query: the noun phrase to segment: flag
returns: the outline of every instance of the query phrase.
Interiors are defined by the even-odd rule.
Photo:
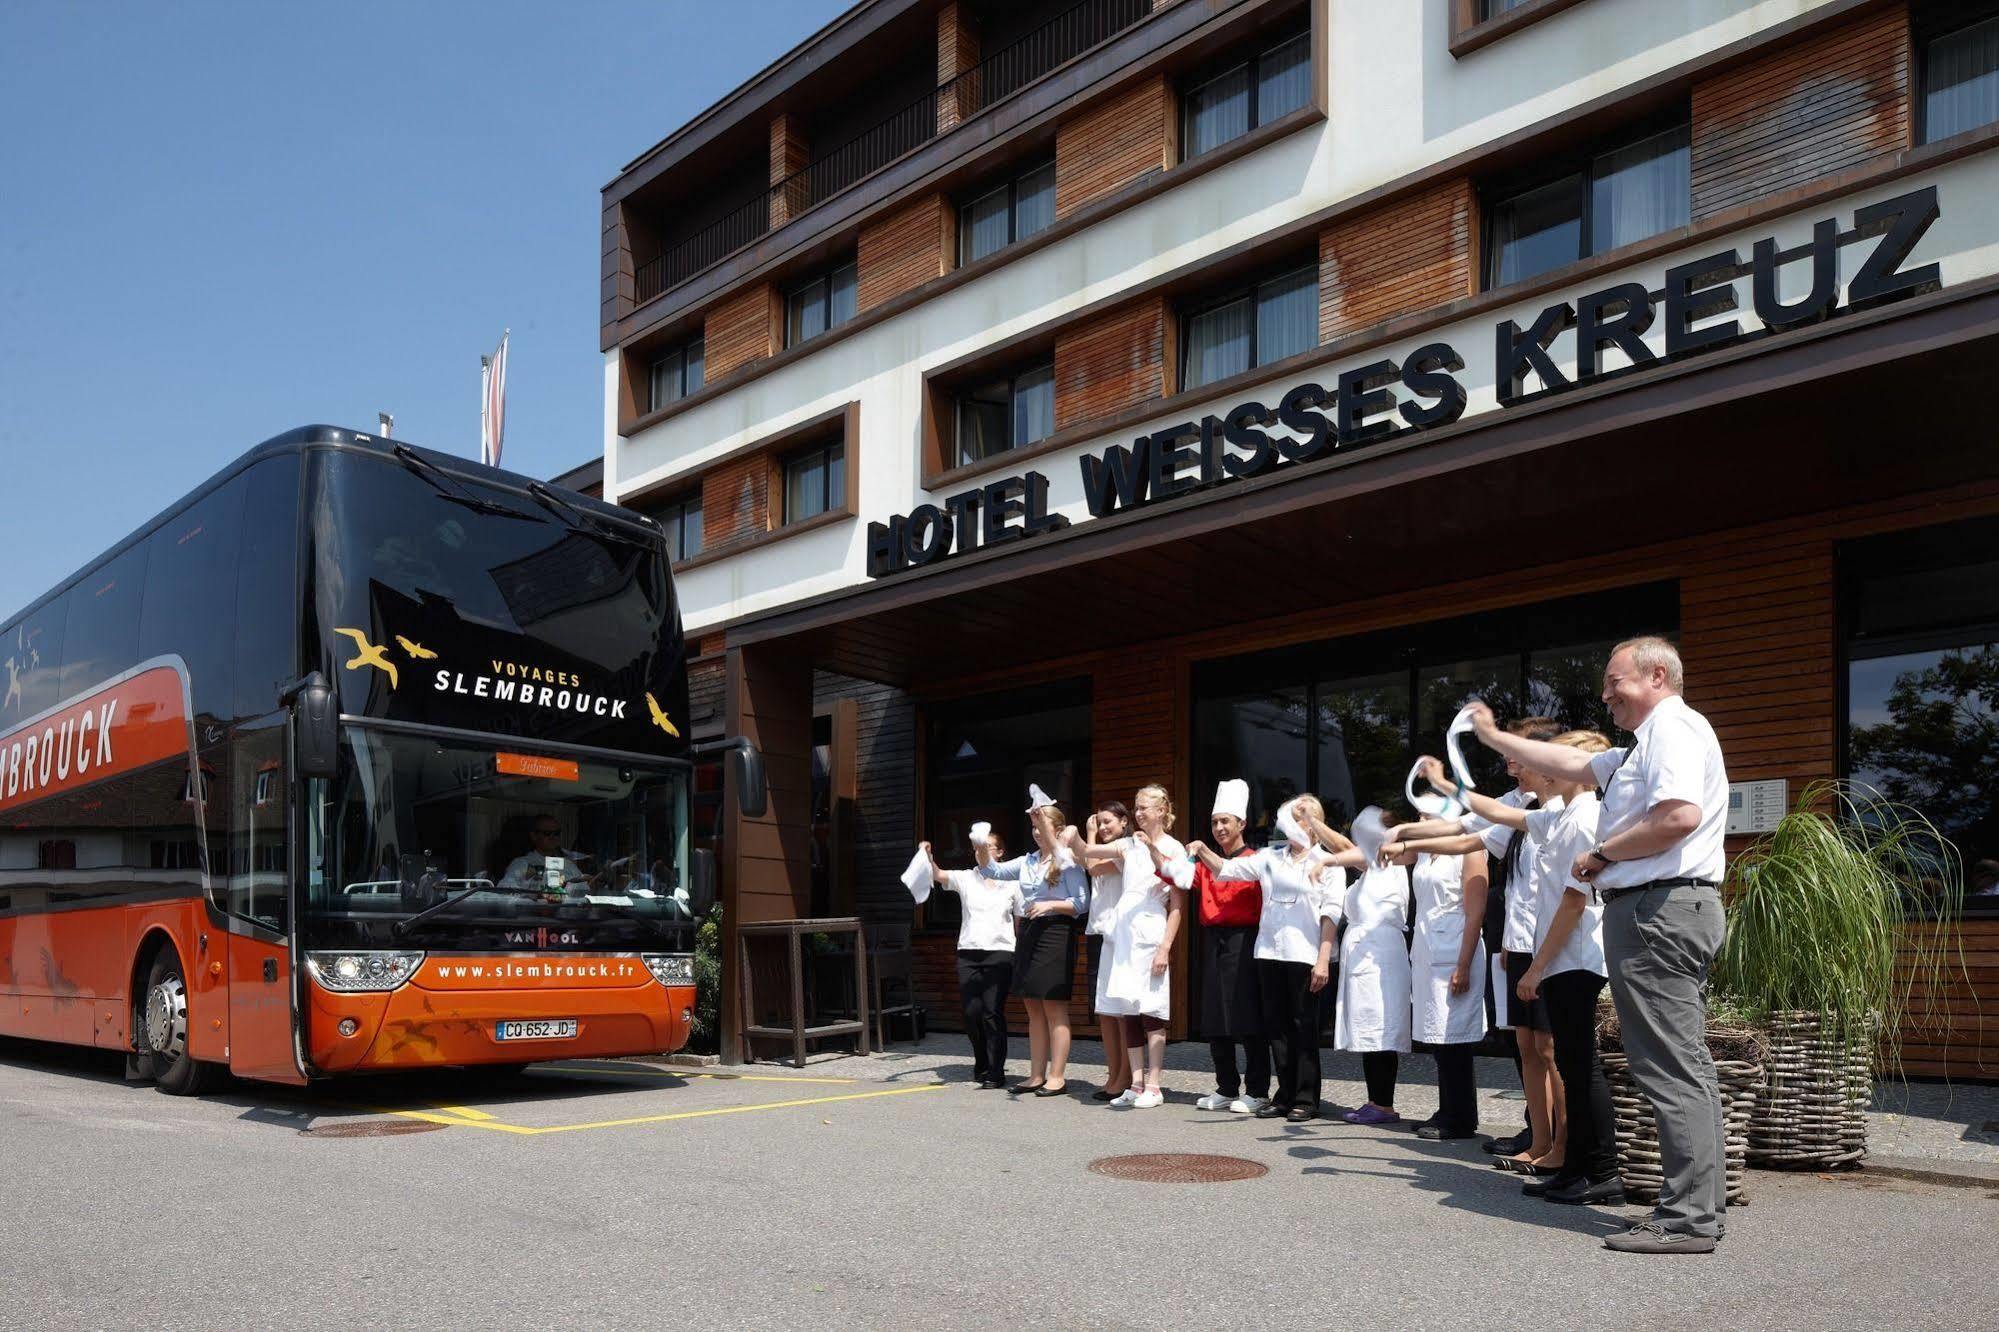
[[[506,370],[509,331],[503,331],[502,340],[495,354],[489,357],[482,356],[482,391],[480,459],[485,464],[498,467],[500,463],[504,434]]]

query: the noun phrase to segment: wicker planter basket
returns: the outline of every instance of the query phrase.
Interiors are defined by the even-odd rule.
[[[1614,1011],[1606,1004],[1599,1014],[1599,1046],[1615,1114],[1621,1176],[1627,1196],[1638,1203],[1656,1201],[1664,1179],[1654,1110],[1631,1077]],[[1749,1132],[1757,1100],[1766,1083],[1761,1034],[1749,1029],[1709,1025],[1708,1042],[1716,1067],[1724,1109],[1726,1197],[1730,1206],[1747,1203],[1746,1174],[1749,1163]]]
[[[1858,1162],[1866,1153],[1866,1112],[1871,1099],[1873,1061],[1879,1022],[1869,1021],[1864,1032],[1845,1038],[1827,1031],[1817,1013],[1786,1012],[1773,1014],[1768,1024],[1768,1076],[1759,1091],[1748,1130],[1750,1163],[1761,1168],[1825,1168]]]

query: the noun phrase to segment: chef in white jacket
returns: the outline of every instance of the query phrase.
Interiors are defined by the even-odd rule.
[[[1335,1025],[1335,1048],[1361,1054],[1369,1102],[1344,1116],[1349,1123],[1384,1124],[1400,1120],[1392,1104],[1401,1053],[1409,1052],[1411,1036],[1411,976],[1407,937],[1410,885],[1407,870],[1400,864],[1381,865],[1377,858],[1390,835],[1381,809],[1370,806],[1355,819],[1352,836],[1366,867],[1349,886],[1344,904],[1345,932],[1341,941],[1340,978]]]
[[[1434,1118],[1418,1128],[1419,1136],[1436,1141],[1474,1136],[1478,1123],[1473,1051],[1487,1030],[1484,992],[1485,948],[1481,933],[1488,859],[1482,849],[1462,856],[1418,854],[1411,873],[1416,919],[1410,953],[1413,1040],[1429,1046],[1437,1068],[1440,1109]]]
[[[1019,882],[988,878],[970,870],[945,871],[936,865],[930,842],[923,842],[918,853],[921,863],[906,880],[919,905],[927,899],[930,883],[960,895],[962,908],[956,963],[965,1028],[974,1055],[974,1080],[981,1089],[1002,1089],[1008,1042],[1005,1008],[1012,977],[1015,942],[1015,920],[1024,907]],[[988,833],[984,839],[997,857],[1004,857],[999,834]],[[920,877],[927,868],[928,883]]]

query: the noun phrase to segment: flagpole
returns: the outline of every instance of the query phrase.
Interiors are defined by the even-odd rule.
[[[483,464],[489,460],[489,419],[491,399],[491,376],[492,370],[490,357],[482,355],[480,359],[481,363],[481,380],[479,458]]]

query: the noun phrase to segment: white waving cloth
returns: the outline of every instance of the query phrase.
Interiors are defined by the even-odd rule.
[[[919,848],[900,878],[918,905],[925,903],[930,895],[934,880],[930,857]]]
[[[1454,776],[1467,789],[1475,789],[1475,784],[1461,748],[1461,737],[1476,730],[1471,714],[1472,701],[1468,701],[1459,711],[1447,729],[1446,744],[1448,757]]]
[[[1362,854],[1367,866],[1373,866],[1390,836],[1382,810],[1377,806],[1370,805],[1361,811],[1352,824],[1352,839]]]
[[[970,841],[975,846],[984,845],[991,837],[991,823],[986,821],[972,823],[970,831]]]
[[[1026,809],[1030,814],[1041,808],[1052,806],[1055,802],[1036,784],[1030,784],[1029,792],[1030,804]]]
[[[1405,795],[1410,805],[1426,818],[1457,818],[1466,811],[1453,796],[1427,791],[1419,793],[1416,786],[1421,777],[1420,759],[1410,770],[1405,780]]]
[[[1314,844],[1314,840],[1296,819],[1293,808],[1295,801],[1287,801],[1279,808],[1275,822],[1276,830],[1290,845],[1305,848]]]

